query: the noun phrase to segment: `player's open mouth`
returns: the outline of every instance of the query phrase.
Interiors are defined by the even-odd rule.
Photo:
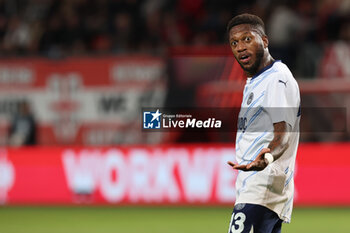
[[[241,63],[248,63],[249,62],[251,57],[247,55],[242,55],[244,56],[240,56],[240,59]]]

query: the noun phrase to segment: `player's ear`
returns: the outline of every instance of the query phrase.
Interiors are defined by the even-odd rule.
[[[267,48],[269,43],[268,38],[266,35],[263,35],[262,38],[264,46],[264,48]]]

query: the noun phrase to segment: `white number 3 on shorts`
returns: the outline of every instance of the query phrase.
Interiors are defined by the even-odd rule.
[[[234,233],[241,233],[244,229],[244,223],[246,219],[246,215],[244,213],[240,212],[236,213],[234,213],[231,218],[231,232]],[[236,230],[237,225],[238,227]]]

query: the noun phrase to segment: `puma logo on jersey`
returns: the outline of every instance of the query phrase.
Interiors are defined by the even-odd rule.
[[[286,82],[285,82],[281,80],[278,80],[278,82],[283,83],[285,86],[286,87],[287,80]]]

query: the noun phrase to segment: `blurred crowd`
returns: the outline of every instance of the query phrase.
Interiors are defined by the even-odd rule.
[[[0,0],[0,56],[47,56],[53,58],[58,58],[68,56],[92,54],[149,53],[163,53],[169,46],[186,45],[196,45],[221,44],[226,43],[226,25],[230,18],[238,13],[247,12],[258,14],[265,22],[270,39],[272,54],[288,63],[292,68],[301,70],[303,76],[313,76],[312,64],[316,58],[310,59],[304,67],[305,57],[317,57],[318,53],[322,53],[323,44],[338,40],[350,41],[350,1],[346,0],[248,0],[244,1],[232,0],[134,0]]]
[[[226,25],[233,16],[246,12],[258,15],[264,20],[270,41],[269,48],[274,58],[283,60],[291,69],[296,78],[323,77],[340,77],[350,79],[350,0],[231,0],[67,0],[0,0],[0,58],[21,57],[44,57],[52,59],[59,59],[72,56],[85,56],[131,54],[151,54],[165,56],[171,47],[184,46],[203,48],[213,45],[227,45]],[[204,76],[216,76],[210,71],[208,62],[216,66],[212,59],[205,63],[201,60],[180,60],[180,64],[171,66],[171,59],[167,59],[168,95],[165,106],[172,106],[172,102],[196,106],[195,94],[199,84],[208,81]],[[36,128],[34,118],[26,106],[19,105],[18,115],[12,117],[8,142],[13,145],[35,144]],[[332,93],[331,99],[324,100],[314,93],[303,94],[303,103],[307,106],[320,106],[324,108],[335,105],[343,106],[348,104],[350,100],[347,93],[342,92],[337,95]],[[321,134],[310,134],[309,140],[318,141],[323,139],[313,137]],[[189,71],[187,77],[185,72],[176,73],[175,71],[184,70]],[[344,140],[343,134],[333,140]],[[222,64],[226,64],[226,60],[232,65],[232,61],[225,58]],[[212,106],[228,107],[216,103]],[[208,94],[209,99],[217,100]],[[345,141],[350,137],[347,133]],[[329,123],[325,119],[322,123]],[[225,70],[220,66],[220,70]]]

